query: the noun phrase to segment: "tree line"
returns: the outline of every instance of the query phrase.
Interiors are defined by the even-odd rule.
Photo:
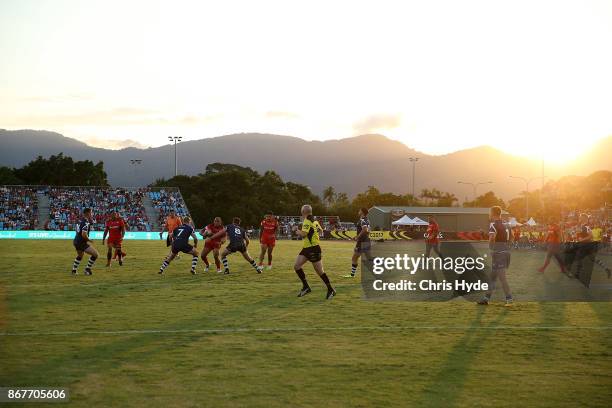
[[[178,187],[197,225],[211,222],[214,216],[220,216],[225,222],[229,222],[233,216],[239,216],[242,220],[244,225],[256,225],[261,221],[262,215],[271,210],[275,214],[297,214],[301,205],[305,203],[312,204],[315,214],[325,214],[325,207],[320,198],[306,186],[298,183],[286,182],[274,171],[267,171],[261,174],[250,168],[232,164],[214,163],[207,165],[204,173],[193,176],[180,175],[167,180],[161,178],[154,183],[150,187]]]
[[[102,161],[95,164],[91,160],[77,161],[60,153],[44,159],[41,155],[26,165],[20,168],[12,168],[4,166],[0,166],[0,185],[45,185],[68,186],[108,186],[107,174],[104,170],[104,165]]]
[[[262,174],[250,168],[232,164],[212,163],[206,166],[205,172],[194,176],[180,175],[167,180],[161,179],[155,181],[151,187],[179,187],[189,209],[196,222],[203,223],[218,215],[228,220],[237,215],[241,216],[246,224],[257,224],[264,212],[271,211],[277,214],[295,215],[303,203],[312,204],[315,214],[326,215],[337,215],[343,220],[355,220],[358,209],[362,207],[370,208],[375,205],[390,206],[459,206],[459,200],[454,194],[436,189],[424,189],[417,195],[382,192],[372,185],[351,199],[345,192],[338,192],[331,186],[324,189],[320,197],[303,184],[285,181],[275,172],[270,170]],[[506,202],[490,191],[462,204],[465,207],[488,207],[499,205],[519,219],[526,219],[528,203],[529,215],[541,220],[548,214],[558,215],[577,209],[597,209],[612,204],[612,172],[602,170],[585,177],[579,176],[569,176],[547,182],[542,189],[522,193]],[[40,156],[21,168],[0,167],[0,185],[47,185],[68,186],[72,185],[95,186],[109,186],[103,162],[94,163],[88,160],[77,161],[60,153],[47,158]]]

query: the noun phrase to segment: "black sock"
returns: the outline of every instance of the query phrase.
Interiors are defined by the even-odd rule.
[[[353,277],[356,273],[357,269],[357,264],[352,264],[351,270],[351,274]]]
[[[309,286],[304,272],[301,268],[296,270],[295,271],[299,278],[302,282],[303,283],[303,287],[305,288]]]
[[[327,287],[328,290],[332,290],[333,289],[329,280],[328,276],[324,273],[320,276],[323,281]]]

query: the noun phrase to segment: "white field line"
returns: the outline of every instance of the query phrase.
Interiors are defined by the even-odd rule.
[[[36,332],[32,331],[14,332],[0,332],[0,336],[54,336],[77,335],[130,335],[153,334],[218,334],[282,332],[305,332],[328,331],[417,331],[421,330],[426,331],[449,330],[467,331],[474,330],[492,331],[499,330],[556,330],[560,331],[567,330],[612,330],[612,326],[508,326],[503,326],[355,326],[333,327],[296,327],[276,328],[272,327],[268,328],[219,328],[197,329],[153,329],[131,330],[103,330],[97,331],[93,330],[75,331],[58,331]]]
[[[284,286],[285,285],[291,285],[299,288],[301,284],[299,281],[295,282],[283,281],[248,281],[226,280],[206,280],[195,277],[190,278],[159,278],[159,280],[145,281],[116,282],[108,281],[87,283],[80,281],[69,283],[50,283],[46,284],[28,283],[19,284],[21,283],[2,284],[0,281],[0,288],[8,289],[29,288],[47,288],[70,287],[78,288],[97,287],[104,286],[108,287],[123,286],[162,286],[183,285],[187,286],[206,285],[217,285],[221,284],[228,285],[242,285],[246,286],[259,285],[271,286],[276,285]],[[347,282],[334,285],[339,287],[348,286],[360,286],[361,281],[356,279],[353,283]]]

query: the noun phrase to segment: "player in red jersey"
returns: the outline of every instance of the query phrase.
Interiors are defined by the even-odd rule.
[[[563,234],[561,229],[557,223],[551,218],[548,226],[547,231],[545,238],[547,252],[544,265],[537,270],[543,273],[549,264],[552,257],[555,257],[561,269],[561,272],[565,273],[564,262],[560,254],[561,250],[560,246],[563,241]]]
[[[205,265],[205,272],[208,272],[210,267],[207,256],[212,250],[218,274],[222,272],[221,267],[221,263],[219,255],[219,250],[225,239],[225,236],[221,236],[215,239],[205,239],[214,235],[223,230],[224,226],[221,217],[215,217],[213,222],[200,231],[201,236],[206,240],[201,256],[202,259]]]
[[[126,229],[125,223],[117,211],[114,211],[106,222],[102,243],[104,244],[108,234],[107,247],[108,247],[107,256],[107,267],[111,266],[111,260],[113,253],[113,249],[115,249],[115,255],[118,259],[119,265],[122,266],[123,262],[123,258],[126,254],[122,250],[122,242]]]
[[[259,260],[259,266],[263,268],[263,260],[267,251],[268,260],[268,264],[267,269],[272,269],[272,263],[273,255],[272,255],[276,240],[276,233],[279,227],[278,222],[271,211],[268,211],[264,219],[261,223],[261,233],[260,238],[261,250]]]
[[[430,257],[431,252],[432,248],[436,254],[441,258],[444,259],[444,257],[441,253],[439,249],[439,235],[440,231],[439,226],[433,216],[429,216],[428,220],[429,224],[425,235],[426,241],[426,257]]]

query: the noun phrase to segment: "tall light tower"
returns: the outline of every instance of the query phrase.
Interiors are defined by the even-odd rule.
[[[493,184],[493,181],[481,182],[474,183],[470,182],[458,181],[457,184],[471,185],[473,189],[473,199],[475,200],[477,196],[477,187],[480,185]]]
[[[138,168],[142,163],[142,159],[130,159],[130,163],[134,169],[134,175],[136,179],[138,174],[137,170]]]
[[[415,178],[416,164],[419,159],[418,157],[410,157],[409,159],[412,164],[412,193],[413,201],[416,197],[415,196]]]
[[[511,178],[521,180],[525,183],[526,199],[526,205],[525,203],[526,211],[526,218],[529,218],[529,184],[534,181],[536,180],[543,179],[543,177],[536,177],[529,179],[523,177],[517,176],[508,176]]]
[[[181,141],[182,141],[182,136],[168,136],[168,138],[170,142],[174,142],[174,148],[175,152],[174,156],[175,160],[175,178],[178,174],[177,157],[177,143]]]

